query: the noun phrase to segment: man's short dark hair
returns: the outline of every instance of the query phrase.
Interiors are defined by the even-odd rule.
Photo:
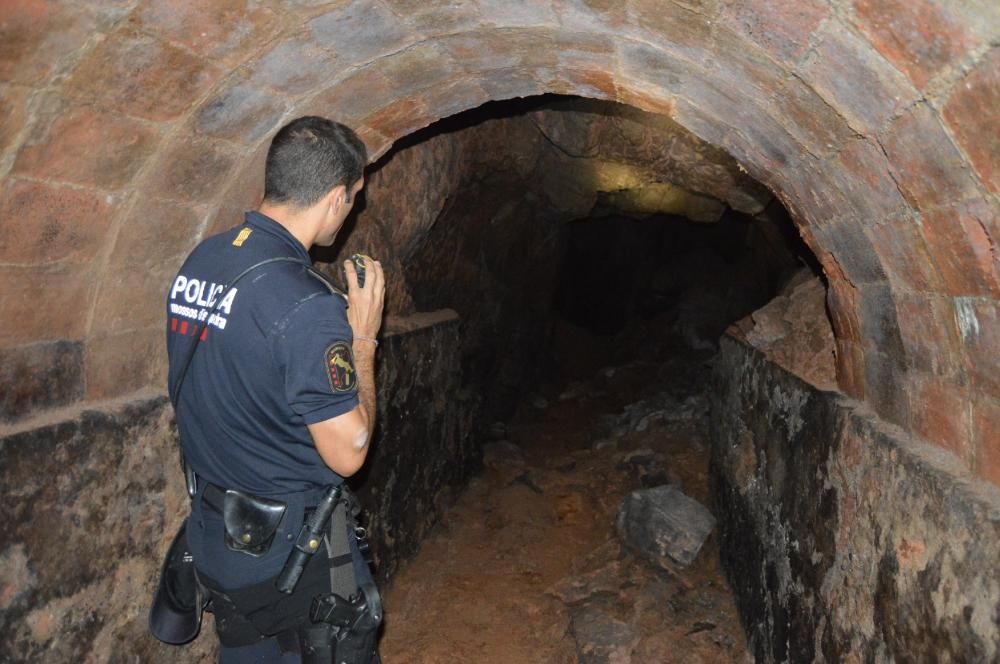
[[[353,185],[362,177],[367,160],[366,147],[353,130],[335,121],[315,116],[305,116],[292,121],[280,129],[272,140],[266,159],[265,174],[265,200],[274,203],[286,203],[309,208],[338,185],[344,185],[349,199]]]

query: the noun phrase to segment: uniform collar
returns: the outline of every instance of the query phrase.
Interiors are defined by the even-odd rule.
[[[308,261],[310,261],[309,253],[302,243],[297,239],[283,226],[273,219],[257,211],[249,211],[245,213],[245,223],[253,228],[275,236],[295,252],[299,256]]]

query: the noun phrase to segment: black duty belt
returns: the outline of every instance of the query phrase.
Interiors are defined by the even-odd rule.
[[[324,507],[323,503],[304,509],[304,522],[279,583],[284,592],[291,592],[308,558],[318,550],[321,531],[335,534],[330,541],[329,562],[331,568],[347,568],[353,557],[343,535],[351,525],[355,531],[359,550],[365,560],[370,562],[371,553],[364,529],[357,526],[355,515],[360,510],[357,500],[345,485],[339,485],[326,513],[322,515],[314,513]],[[286,510],[286,503],[233,490],[226,490],[198,476],[197,483],[202,487],[202,502],[223,517],[227,548],[257,556],[263,555],[269,548]],[[347,596],[355,590],[353,572],[339,574],[335,586]]]

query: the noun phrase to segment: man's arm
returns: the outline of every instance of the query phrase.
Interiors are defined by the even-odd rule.
[[[308,426],[318,452],[328,466],[341,476],[348,477],[358,471],[365,461],[376,419],[375,351],[376,347],[374,340],[381,325],[384,296],[384,275],[380,263],[365,258],[366,273],[365,286],[359,288],[353,264],[345,262],[349,292],[348,321],[354,334],[353,353],[358,389],[359,405],[345,414]]]

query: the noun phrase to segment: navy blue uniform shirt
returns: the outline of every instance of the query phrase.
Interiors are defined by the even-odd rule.
[[[283,226],[258,212],[248,212],[243,225],[205,240],[190,254],[171,286],[167,303],[167,333],[171,395],[192,344],[198,336],[202,337],[188,369],[175,409],[185,458],[199,476],[226,489],[236,489],[259,496],[286,499],[290,494],[313,493],[342,480],[321,460],[306,426],[344,414],[357,406],[356,377],[351,354],[352,332],[347,322],[345,298],[331,292],[301,264],[280,261],[256,269],[223,296],[223,286],[248,267],[266,259],[282,256],[309,263],[308,251]],[[215,315],[205,318],[216,304]]]

